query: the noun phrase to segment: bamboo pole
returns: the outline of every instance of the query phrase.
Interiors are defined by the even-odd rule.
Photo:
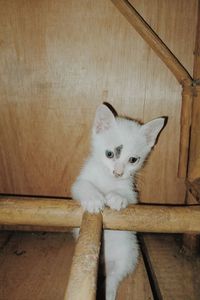
[[[192,113],[191,136],[190,145],[189,159],[188,172],[188,178],[190,181],[194,181],[200,178],[200,0],[198,2],[198,19],[196,32],[196,36],[194,56],[194,66],[193,70],[194,86],[193,100]]]
[[[188,191],[187,196],[186,203],[189,204],[195,200],[199,200],[199,189],[197,184],[200,180],[200,0],[198,2],[198,19],[196,33],[196,38],[194,56],[194,67],[193,71],[194,83],[194,89],[193,104],[192,115],[191,134],[189,154],[188,172],[187,176],[190,183],[190,187],[192,192],[192,196]],[[186,234],[188,235],[184,235],[183,241],[185,246],[192,252],[199,252],[199,237],[196,235],[192,235]]]
[[[175,56],[163,42],[136,10],[127,0],[111,0],[128,21],[141,36],[147,43],[155,52],[161,59],[166,65],[174,75],[181,85],[190,84],[192,83],[192,79],[187,71],[178,60]]]
[[[64,300],[96,300],[96,289],[97,275],[98,265],[100,246],[101,233],[102,227],[102,214],[94,214],[84,213],[81,225],[80,233],[73,258],[71,270],[68,284],[65,295]]]
[[[193,94],[194,90],[192,86],[188,85],[184,85],[182,91],[182,98],[181,117],[180,136],[179,155],[178,176],[184,178],[185,178],[187,173],[188,159],[190,143],[190,130],[192,119],[192,114]]]
[[[190,181],[194,181],[200,178],[200,85],[195,86],[195,92],[193,100],[192,122],[191,131],[191,139],[190,146],[189,161],[188,174],[188,178]],[[200,79],[200,48],[199,50],[199,55],[198,59],[199,67],[199,72],[196,76],[197,78],[197,75]],[[199,26],[199,40],[200,38],[200,24]]]
[[[102,214],[103,216],[103,229],[130,230],[141,232],[155,232],[176,233],[191,232],[195,233],[200,232],[200,206],[174,206],[152,205],[129,205],[129,207],[118,212],[107,208],[105,208]],[[52,228],[62,227],[80,227],[83,211],[78,202],[70,200],[51,199],[47,200],[37,198],[36,200],[7,198],[3,197],[0,201],[0,225],[7,225],[18,226],[19,224],[22,230],[22,225],[36,226],[40,226],[41,228],[49,226]]]
[[[187,173],[188,153],[188,149],[190,134],[191,117],[192,103],[192,90],[191,88],[193,80],[188,72],[179,61],[176,57],[147,23],[130,3],[126,0],[111,0],[128,21],[147,43],[154,51],[158,56],[165,64],[173,74],[178,81],[183,87],[182,100],[181,126],[180,141],[180,152],[179,157],[178,176],[184,178],[185,178]]]
[[[12,197],[2,197],[0,200],[0,225],[13,225],[11,226],[20,225],[32,226],[41,227],[46,227],[50,226],[51,228],[56,227],[80,227],[83,211],[78,202],[70,200],[52,199],[36,198],[32,197],[28,198]]]

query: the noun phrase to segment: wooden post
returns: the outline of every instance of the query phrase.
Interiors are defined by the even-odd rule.
[[[200,232],[200,205],[194,206],[175,206],[153,205],[145,205],[140,204],[136,205],[129,205],[127,208],[120,211],[115,211],[108,208],[105,208],[102,214],[103,216],[103,226],[105,229],[126,230],[131,230],[141,232],[155,232],[176,233],[191,232],[195,233]],[[0,199],[0,225],[5,225],[15,226],[16,230],[19,224],[21,230],[23,225],[27,225],[32,226],[32,230],[34,230],[34,226],[41,227],[41,229],[48,226],[57,228],[62,226],[62,232],[64,227],[80,227],[83,211],[78,202],[70,200],[51,199],[45,200],[42,198],[37,200],[6,198],[5,197]]]
[[[194,69],[193,73],[194,81],[194,94],[193,99],[192,120],[191,130],[190,149],[189,155],[188,174],[188,180],[190,186],[194,187],[195,183],[200,182],[200,0],[198,2],[198,18],[196,36],[196,41],[194,55]],[[199,252],[199,237],[196,235],[184,235],[183,241],[186,248],[188,248],[192,252]],[[193,202],[199,198],[199,191],[197,187],[197,192],[195,195],[193,189],[193,197],[188,190],[187,197],[187,203],[189,204]]]
[[[184,85],[182,91],[182,98],[181,117],[180,136],[179,155],[178,176],[181,177],[185,178],[187,173],[188,160],[188,156],[190,144],[190,131],[192,115],[192,110],[193,96],[194,90],[192,86],[190,85]]]
[[[71,270],[68,284],[64,299],[67,300],[96,300],[96,289],[97,275],[98,265],[100,246],[101,233],[102,227],[102,214],[94,214],[84,213],[81,226],[80,233],[73,258]]]
[[[192,79],[187,71],[178,60],[175,56],[152,29],[131,4],[126,0],[111,0],[128,21],[147,43],[154,51],[158,56],[165,64],[183,87],[182,100],[181,126],[180,143],[179,165],[178,168],[178,176],[184,178],[186,177],[187,169],[189,144],[190,132],[191,119],[192,101]]]

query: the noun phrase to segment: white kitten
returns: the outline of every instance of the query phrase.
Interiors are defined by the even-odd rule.
[[[158,118],[144,125],[119,117],[115,117],[111,111],[107,106],[102,104],[97,109],[92,132],[92,148],[90,156],[83,167],[79,176],[72,187],[72,195],[74,199],[79,200],[84,209],[92,213],[96,213],[102,210],[105,205],[112,209],[119,210],[125,208],[130,203],[137,204],[137,194],[133,189],[134,180],[133,176],[141,167],[145,159],[154,145],[158,135],[164,125],[164,118]],[[119,282],[129,273],[133,271],[137,262],[138,254],[138,247],[136,235],[132,232],[124,231],[104,230],[104,249],[106,277],[106,300],[114,300],[116,295]]]

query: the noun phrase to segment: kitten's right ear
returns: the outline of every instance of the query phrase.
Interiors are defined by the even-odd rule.
[[[113,114],[109,108],[106,105],[102,104],[97,108],[96,113],[93,128],[95,133],[97,133],[97,134],[109,129],[110,128],[114,126],[116,122]]]

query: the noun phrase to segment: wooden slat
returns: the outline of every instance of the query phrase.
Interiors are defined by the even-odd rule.
[[[177,243],[175,236],[169,235],[144,235],[144,240],[147,251],[148,261],[149,259],[149,264],[155,277],[154,278],[158,286],[157,287],[162,298],[160,299],[169,300],[196,300],[200,299],[200,292],[199,288],[200,284],[199,274],[200,270],[200,260],[199,256],[194,256],[188,257],[184,255],[180,248],[180,244]]]
[[[194,232],[200,232],[200,206],[174,206],[152,205],[140,205],[129,205],[127,208],[120,211],[115,211],[108,208],[105,208],[102,214],[103,216],[103,228],[108,229],[131,230],[141,232],[167,232],[171,233]],[[3,197],[0,202],[0,225],[29,225],[57,227],[80,227],[83,210],[78,203],[78,202],[70,200],[51,199],[47,200],[37,198],[36,200],[7,198]]]
[[[64,299],[67,300],[96,300],[97,280],[97,274],[99,257],[100,247],[100,243],[102,227],[102,214],[90,214],[85,211],[81,224],[80,233],[75,250],[72,263],[69,280],[66,291]]]
[[[142,256],[140,256],[139,259],[138,264],[134,272],[125,279],[123,281],[120,285],[119,288],[117,296],[117,300],[125,300],[123,299],[130,300],[136,300],[134,299],[143,300],[153,300],[154,298],[152,294],[152,293],[150,285],[146,271],[144,263]]]
[[[0,299],[3,300],[48,300],[60,300],[64,298],[65,289],[67,285],[75,244],[70,233],[35,233],[15,232],[9,242],[0,254]]]

